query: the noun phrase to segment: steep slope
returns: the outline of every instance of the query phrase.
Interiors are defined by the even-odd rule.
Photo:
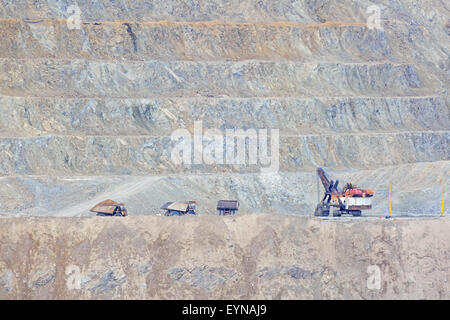
[[[242,211],[311,214],[318,197],[315,167],[324,167],[343,182],[349,180],[376,191],[372,215],[386,214],[388,182],[393,182],[393,215],[438,214],[440,206],[440,180],[449,185],[450,157],[449,60],[449,7],[441,0],[418,2],[412,0],[380,1],[200,1],[196,5],[189,1],[77,1],[81,12],[81,29],[68,29],[70,0],[37,2],[0,0],[0,182],[1,215],[86,215],[94,202],[109,198],[125,201],[132,215],[155,214],[164,201],[198,199],[201,214],[213,214],[216,201],[221,198],[240,199]],[[279,129],[279,172],[262,174],[260,165],[177,165],[171,161],[171,151],[176,143],[169,138],[176,129],[187,128],[192,134],[194,121],[202,121],[203,129]],[[373,4],[380,5],[383,30],[369,29],[367,9]],[[450,193],[445,192],[445,202],[450,201]]]
[[[449,299],[450,263],[449,218],[440,218],[346,219],[323,220],[318,218],[277,215],[252,214],[233,217],[180,217],[173,219],[162,217],[129,217],[125,219],[36,217],[18,218],[0,218],[0,299],[244,299]]]

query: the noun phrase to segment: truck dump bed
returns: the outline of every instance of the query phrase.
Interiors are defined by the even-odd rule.
[[[109,199],[107,200],[105,200],[97,204],[92,208],[90,210],[91,212],[104,213],[113,214],[116,207],[118,206],[122,206],[124,205],[123,203],[119,203]]]

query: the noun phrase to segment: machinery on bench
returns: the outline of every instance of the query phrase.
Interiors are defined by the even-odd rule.
[[[97,213],[97,216],[118,216],[123,217],[128,215],[126,208],[124,203],[119,203],[109,199],[101,202],[96,205],[92,208],[89,211]]]
[[[354,216],[362,216],[362,211],[360,210],[371,209],[372,206],[371,201],[374,193],[373,190],[367,189],[362,189],[351,183],[347,183],[343,189],[339,191],[338,187],[339,181],[334,182],[330,180],[322,168],[317,168],[317,174],[321,181],[325,190],[324,196],[321,202],[316,207],[314,215],[317,216],[329,216],[330,214],[335,217],[341,216],[343,214],[350,214]]]
[[[165,210],[164,216],[180,216],[188,214],[196,215],[196,201],[188,201],[184,202],[168,202],[161,206],[161,209]]]
[[[219,200],[217,206],[217,212],[219,216],[230,215],[235,215],[238,210],[239,206],[239,202],[236,200]]]

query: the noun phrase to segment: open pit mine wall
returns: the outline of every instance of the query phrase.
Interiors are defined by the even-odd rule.
[[[268,214],[252,214],[233,217],[182,217],[175,219],[164,217],[135,217],[112,219],[103,219],[99,217],[71,218],[50,217],[0,218],[0,299],[216,299],[395,299],[399,298],[418,299],[450,299],[450,244],[448,237],[450,218],[407,218],[351,220],[321,220],[317,218]]]
[[[440,181],[449,186],[450,158],[449,66],[450,38],[448,8],[443,1],[305,1],[183,1],[179,0],[143,1],[77,1],[81,16],[80,29],[73,28],[74,11],[68,10],[73,1],[0,1],[0,215],[73,216],[87,215],[94,204],[107,198],[125,202],[131,215],[155,214],[165,201],[198,200],[201,214],[214,214],[217,199],[239,199],[242,211],[311,214],[319,198],[315,169],[322,166],[343,184],[348,181],[375,190],[374,209],[364,214],[386,215],[388,183],[392,182],[393,215],[440,214]],[[279,129],[279,165],[276,173],[261,174],[262,165],[177,165],[170,160],[175,142],[169,138],[176,129],[187,128],[192,134],[194,121],[202,121],[203,129],[269,129]],[[367,24],[371,5],[379,5],[382,29],[368,29]],[[444,188],[444,201],[449,204],[450,193]]]

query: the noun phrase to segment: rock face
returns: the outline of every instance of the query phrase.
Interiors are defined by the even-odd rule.
[[[440,1],[311,1],[303,0],[259,1],[223,0],[207,1],[77,1],[81,20],[78,28],[74,28],[73,1],[0,1],[0,160],[0,215],[67,216],[89,215],[88,209],[97,202],[109,198],[126,203],[130,215],[156,214],[162,202],[197,199],[201,215],[214,214],[217,200],[227,198],[238,199],[244,212],[271,212],[311,215],[319,196],[315,168],[321,166],[343,183],[349,181],[375,190],[374,208],[367,215],[386,215],[388,182],[392,182],[393,215],[440,214],[440,179],[446,187],[450,182],[450,114],[448,93],[450,58],[448,8]],[[195,121],[201,121],[204,129],[279,130],[279,169],[274,173],[261,173],[264,164],[206,164],[182,165],[172,162],[171,154],[177,143],[170,138],[176,130],[186,129],[193,135]],[[374,3],[380,11],[381,29],[368,27]],[[227,270],[212,271],[206,267],[197,271],[210,274],[213,283],[229,274]],[[106,283],[122,281],[119,275],[104,274]],[[195,282],[195,275],[173,272],[182,279]],[[450,201],[450,193],[444,191],[445,203]],[[44,273],[37,283],[52,277]],[[288,267],[280,267],[281,272],[291,272]]]
[[[0,299],[186,299],[299,299],[450,299],[450,245],[448,239],[450,220],[446,218],[394,218],[389,220],[376,218],[358,219],[323,220],[311,217],[268,214],[250,214],[233,217],[135,217],[104,219],[100,217],[68,218],[48,217],[0,218]]]

